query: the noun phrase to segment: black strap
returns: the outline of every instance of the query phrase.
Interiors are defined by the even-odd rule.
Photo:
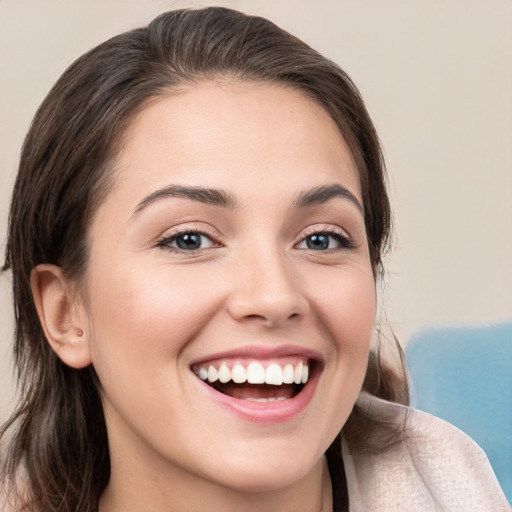
[[[332,485],[333,501],[333,512],[349,512],[348,489],[342,456],[341,443],[341,432],[335,439],[328,449],[326,453],[327,462]]]

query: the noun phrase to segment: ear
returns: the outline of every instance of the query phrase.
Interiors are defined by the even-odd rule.
[[[54,351],[64,363],[73,368],[83,368],[91,363],[90,347],[84,323],[85,316],[81,314],[81,306],[76,302],[72,288],[64,277],[60,267],[48,264],[41,264],[32,270],[31,277],[31,288],[40,321],[48,342]]]

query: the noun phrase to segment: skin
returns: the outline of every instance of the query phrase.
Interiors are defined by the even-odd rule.
[[[100,511],[254,511],[258,510],[303,511],[331,510],[330,482],[323,454],[344,424],[358,396],[364,376],[375,315],[375,288],[362,210],[348,197],[337,197],[298,209],[295,204],[302,192],[338,183],[362,203],[358,173],[349,149],[328,114],[313,101],[290,89],[266,84],[218,82],[203,83],[153,100],[134,118],[124,137],[113,188],[94,216],[89,233],[90,256],[82,292],[71,300],[70,286],[55,267],[41,265],[33,275],[34,296],[51,344],[63,360],[76,368],[92,362],[100,379],[111,448],[112,478],[100,502]],[[311,401],[297,416],[280,423],[250,421],[213,402],[190,367],[195,360],[238,347],[275,347],[290,344],[319,352],[324,365]],[[170,185],[223,189],[236,203],[227,208],[182,197],[145,198]],[[207,232],[198,251],[177,250],[175,235],[179,232]],[[308,248],[308,235],[334,232],[325,251]],[[337,234],[352,240],[348,248],[337,242]]]

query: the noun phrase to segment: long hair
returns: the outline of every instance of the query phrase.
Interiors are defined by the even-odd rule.
[[[46,341],[31,294],[30,273],[40,262],[60,265],[65,276],[79,283],[88,261],[87,231],[92,215],[112,186],[111,164],[120,148],[123,131],[133,116],[152,98],[172,93],[183,86],[218,77],[275,84],[295,89],[322,106],[335,122],[353,154],[359,172],[370,256],[376,279],[382,274],[382,257],[390,243],[391,220],[384,163],[377,135],[357,88],[342,69],[299,40],[267,20],[222,8],[208,8],[199,10],[179,10],[160,15],[147,26],[115,36],[77,59],[62,75],[39,107],[24,143],[12,199],[4,270],[12,270],[15,323],[14,355],[19,387],[19,402],[13,414],[0,431],[3,455],[1,479],[17,500],[19,509],[41,512],[94,512],[110,477],[108,442],[97,377],[93,367],[77,370],[63,364]],[[400,367],[392,370],[384,364],[378,352],[371,353],[364,389],[381,398],[407,402],[406,381]],[[372,431],[385,432],[388,427],[366,416],[356,406],[344,430],[345,437],[355,445],[370,441]],[[340,435],[327,452],[331,469],[341,465]],[[333,484],[338,503],[346,503],[346,487],[343,478]]]

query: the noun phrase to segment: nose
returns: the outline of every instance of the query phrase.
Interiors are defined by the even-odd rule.
[[[309,310],[309,303],[303,292],[300,277],[293,269],[291,263],[286,256],[277,249],[268,248],[260,251],[253,251],[249,257],[240,259],[232,276],[233,287],[228,302],[228,309],[231,316],[238,322],[251,322],[274,328],[286,325],[291,321],[296,321],[306,316]]]

